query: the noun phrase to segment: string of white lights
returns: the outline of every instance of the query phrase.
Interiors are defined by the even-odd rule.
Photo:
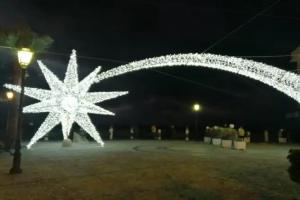
[[[300,95],[299,91],[300,87],[300,76],[294,73],[283,70],[263,63],[241,58],[226,56],[210,54],[202,53],[204,54],[182,54],[161,56],[128,63],[104,72],[98,75],[96,82],[100,82],[100,81],[127,73],[145,69],[165,67],[181,66],[186,67],[190,66],[199,67],[205,67],[215,69],[222,70],[245,76],[262,82],[284,93],[300,103]]]

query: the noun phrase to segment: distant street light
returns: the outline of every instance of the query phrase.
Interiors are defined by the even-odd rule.
[[[195,112],[199,112],[201,109],[201,108],[200,104],[197,103],[193,105],[193,109]]]
[[[198,137],[199,137],[198,128],[198,114],[202,109],[201,105],[197,103],[193,104],[193,110],[195,113],[195,136]]]
[[[18,56],[19,65],[21,69],[21,90],[18,108],[18,115],[16,123],[17,123],[17,130],[14,140],[15,138],[15,150],[13,156],[13,165],[9,173],[12,174],[17,174],[22,173],[22,169],[20,168],[21,158],[21,123],[23,104],[24,90],[24,86],[26,70],[31,61],[34,54],[30,49],[26,48],[21,48],[23,49],[18,50],[17,54]]]

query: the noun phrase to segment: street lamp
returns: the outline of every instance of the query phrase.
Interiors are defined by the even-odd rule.
[[[18,60],[21,68],[23,69],[27,69],[27,68],[31,61],[34,54],[30,49],[26,48],[22,48],[21,50],[18,50],[17,54],[18,56]]]
[[[197,138],[198,136],[198,114],[202,109],[201,105],[197,103],[193,104],[193,109],[192,107],[193,111],[194,113],[195,111],[195,134]]]
[[[201,108],[200,104],[196,103],[193,105],[193,110],[194,112],[198,112],[202,109]]]
[[[6,94],[6,96],[9,101],[13,99],[14,97],[14,93],[11,91],[7,91]]]
[[[9,173],[12,174],[17,174],[22,173],[22,169],[20,168],[21,158],[21,123],[23,104],[24,90],[24,86],[26,70],[31,61],[34,54],[30,49],[26,48],[21,48],[23,49],[18,50],[17,54],[18,58],[19,65],[21,69],[21,83],[20,81],[21,86],[21,90],[18,108],[18,114],[16,124],[17,122],[17,129],[15,137],[15,150],[13,156],[13,163],[12,168],[11,168]]]

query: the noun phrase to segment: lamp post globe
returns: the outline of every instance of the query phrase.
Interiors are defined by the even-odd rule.
[[[14,93],[11,91],[7,91],[6,93],[6,97],[8,100],[12,100],[14,97]]]
[[[17,54],[19,65],[21,69],[21,82],[20,80],[21,89],[19,101],[18,110],[18,114],[16,124],[17,122],[17,129],[14,140],[14,147],[13,162],[12,167],[9,172],[11,174],[18,174],[22,173],[22,170],[20,166],[21,164],[21,140],[22,136],[21,131],[21,124],[23,104],[25,77],[26,70],[32,59],[34,54],[30,49],[26,48],[21,48],[21,49],[17,51]]]
[[[28,48],[22,48],[17,52],[18,60],[19,64],[21,68],[26,69],[30,63],[33,57],[34,53]]]
[[[193,111],[198,112],[201,110],[201,105],[197,103],[196,102],[193,106]]]

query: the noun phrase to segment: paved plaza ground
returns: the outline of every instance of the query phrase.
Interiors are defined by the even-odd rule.
[[[249,144],[247,151],[240,151],[222,148],[197,142],[171,141],[147,141],[114,141],[106,142],[105,148],[100,148],[94,143],[84,144],[75,144],[71,147],[63,147],[57,142],[39,142],[30,150],[23,150],[23,158],[22,162],[23,174],[11,176],[7,173],[11,165],[12,157],[6,153],[0,153],[0,200],[36,200],[81,199],[85,200],[92,199],[111,199],[118,200],[123,199],[152,200],[159,199],[220,200],[224,199],[233,200],[277,199],[290,200],[300,197],[300,186],[290,180],[287,171],[289,163],[286,158],[290,148],[300,148],[300,145],[254,144]]]

